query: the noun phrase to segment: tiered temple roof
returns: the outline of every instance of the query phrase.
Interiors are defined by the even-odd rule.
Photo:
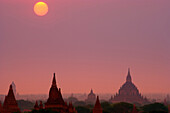
[[[71,113],[73,112],[69,112],[69,106],[66,105],[68,104],[64,102],[61,92],[61,91],[60,87],[58,90],[56,82],[55,73],[54,74],[52,83],[49,93],[49,97],[46,103],[45,104],[45,109],[50,109],[54,111],[56,111],[62,113]]]
[[[4,104],[3,105],[3,109],[2,113],[7,113],[20,112],[20,110],[17,103],[13,92],[12,86],[11,84],[9,90],[8,94],[5,98]]]
[[[138,102],[136,103],[142,103],[140,104],[145,103],[149,102],[148,101],[145,97],[144,99],[143,97],[139,92],[139,91],[135,85],[133,84],[130,72],[130,69],[128,69],[128,73],[127,75],[126,82],[121,86],[123,87],[120,87],[118,94],[115,95],[113,99],[109,100],[114,103],[117,102],[125,102],[134,103]]]

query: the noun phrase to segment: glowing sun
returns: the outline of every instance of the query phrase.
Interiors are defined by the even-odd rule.
[[[48,5],[44,2],[37,2],[34,6],[34,10],[35,14],[37,14],[39,16],[43,16],[47,14],[48,12]]]

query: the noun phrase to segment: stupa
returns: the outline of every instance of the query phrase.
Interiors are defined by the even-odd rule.
[[[87,99],[84,101],[87,103],[93,103],[94,104],[96,99],[96,95],[94,93],[92,88],[90,92],[88,95]]]
[[[137,103],[141,103],[140,104],[146,103],[149,101],[145,98],[143,98],[143,97],[139,92],[139,91],[132,81],[131,75],[130,73],[130,69],[128,69],[128,73],[127,76],[126,81],[120,88],[118,94],[116,92],[116,95],[111,99],[109,100],[113,103],[120,102]]]
[[[60,113],[70,113],[69,111],[69,107],[66,102],[64,102],[61,92],[61,91],[60,87],[58,90],[56,82],[55,73],[54,74],[52,83],[49,93],[49,97],[46,103],[45,104],[45,109],[51,109],[52,111],[56,111]]]
[[[99,96],[97,96],[97,99],[95,105],[93,109],[93,113],[102,113],[102,108],[99,100]]]
[[[13,92],[12,85],[10,85],[9,91],[7,96],[6,96],[4,101],[2,113],[12,113],[16,112],[20,113],[20,110],[17,103]]]

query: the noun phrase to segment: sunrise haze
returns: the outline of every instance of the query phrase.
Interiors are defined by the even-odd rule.
[[[9,86],[14,80],[17,90],[20,94],[48,94],[54,72],[56,73],[57,85],[61,88],[63,93],[88,93],[92,87],[95,93],[116,93],[120,87],[125,82],[129,67],[131,71],[132,80],[139,89],[141,93],[169,93],[170,79],[170,0],[51,0],[45,1],[48,5],[48,13],[43,16],[38,16],[35,14],[33,9],[38,0],[1,0],[0,3],[0,94],[7,94]]]

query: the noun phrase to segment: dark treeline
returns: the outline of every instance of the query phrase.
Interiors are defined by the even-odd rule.
[[[132,113],[133,108],[133,104],[122,102],[113,104],[108,102],[102,102],[101,104],[103,111],[103,113]],[[151,103],[153,104],[142,105],[144,106],[138,105],[136,103],[136,108],[138,112],[143,113],[168,113],[168,107],[161,103]],[[81,102],[77,103],[74,103],[77,105],[74,105],[78,113],[92,113],[92,112],[94,105],[90,104],[86,104]],[[28,101],[20,100],[19,99],[18,104],[22,112],[25,109],[33,109],[34,103]],[[54,112],[50,110],[43,110],[35,111],[37,110],[33,110],[30,112],[24,112],[27,113],[56,113],[58,112]]]

